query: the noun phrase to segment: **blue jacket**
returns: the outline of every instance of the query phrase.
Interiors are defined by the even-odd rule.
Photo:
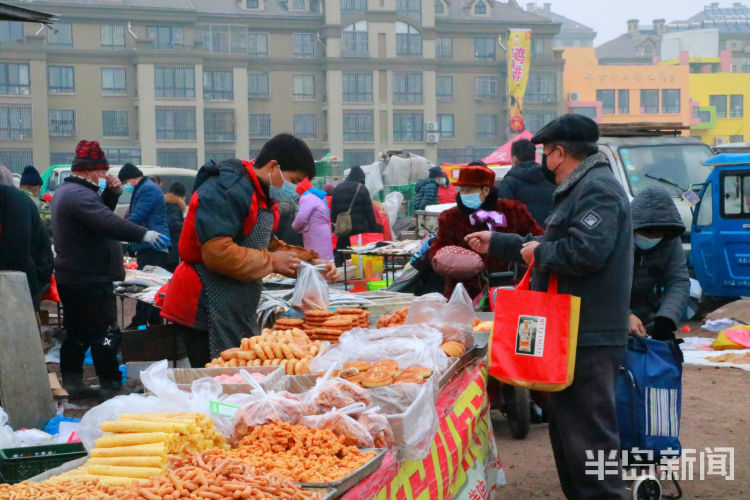
[[[166,206],[163,193],[159,187],[152,181],[145,176],[136,186],[131,198],[129,210],[128,221],[167,236],[171,235],[170,234],[166,213]],[[132,251],[137,252],[144,250],[157,250],[152,244],[146,243],[136,243],[131,245]],[[162,249],[163,252],[168,253],[168,249]]]

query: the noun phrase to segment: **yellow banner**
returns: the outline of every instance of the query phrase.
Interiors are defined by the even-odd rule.
[[[523,105],[530,69],[531,50],[530,52],[532,32],[526,29],[510,30],[507,56],[508,64],[508,88],[509,108],[510,130],[516,132],[524,131],[525,127],[523,116]]]

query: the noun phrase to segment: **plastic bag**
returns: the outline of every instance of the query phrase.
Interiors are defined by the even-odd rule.
[[[266,392],[253,377],[243,370],[241,374],[247,383],[253,387],[249,401],[239,410],[235,413],[233,421],[234,425],[233,441],[238,444],[254,427],[266,424],[272,420],[280,422],[295,423],[304,415],[303,406],[295,396],[287,392]]]
[[[329,309],[329,303],[328,286],[325,280],[316,267],[307,263],[302,261],[299,269],[295,286],[291,300],[291,305],[302,310]]]
[[[311,373],[317,373],[335,366],[342,367],[345,363],[361,360],[372,362],[384,360],[393,360],[397,362],[401,370],[413,366],[422,366],[437,372],[447,369],[449,362],[448,358],[440,348],[442,341],[442,334],[433,327],[426,325],[413,325],[374,330],[356,329],[341,336],[339,343],[324,354],[316,356],[310,364]]]
[[[471,334],[474,315],[474,308],[470,297],[461,282],[455,287],[450,299],[446,301],[442,295],[435,293],[425,295],[416,299],[411,303],[406,322],[407,326],[423,323],[431,325],[441,331],[443,335],[443,342],[454,341],[460,342],[466,347],[473,345],[474,341]]]
[[[435,403],[438,395],[438,377],[432,377],[424,385],[408,384],[401,384],[369,390],[374,404],[380,408],[380,413],[385,414],[392,429],[394,440],[394,447],[398,449],[399,460],[421,461],[429,455],[432,442],[439,426],[439,420]]]
[[[366,406],[370,405],[371,399],[366,389],[364,389],[357,385],[339,378],[329,378],[331,373],[336,365],[329,367],[325,375],[317,380],[315,386],[308,391],[303,396],[303,402],[306,415],[319,415],[327,413],[335,409],[343,408],[356,403],[362,403]]]
[[[0,448],[12,448],[21,446],[21,441],[8,424],[9,418],[7,414],[1,406],[0,409]]]
[[[328,430],[343,438],[343,444],[347,446],[354,446],[368,448],[372,448],[374,445],[373,439],[365,426],[360,423],[351,416],[361,413],[365,408],[364,403],[356,403],[339,409],[334,409],[327,413],[320,415],[314,415],[303,417],[300,421],[301,425]]]
[[[385,416],[379,413],[381,409],[376,406],[365,411],[359,414],[356,421],[363,425],[372,438],[374,447],[378,448],[391,449],[394,445],[394,435],[390,424]]]
[[[404,195],[399,192],[392,192],[387,194],[383,203],[383,207],[385,211],[391,226],[392,233],[394,225],[398,218],[404,199]]]
[[[122,413],[145,413],[165,411],[160,404],[158,398],[154,396],[148,396],[141,394],[129,394],[115,397],[91,409],[82,417],[79,432],[79,436],[84,446],[89,452],[95,448],[94,440],[104,435],[100,428],[101,423],[116,420]]]

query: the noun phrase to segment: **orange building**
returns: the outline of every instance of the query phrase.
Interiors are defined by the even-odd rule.
[[[565,112],[584,114],[601,123],[658,122],[680,123],[689,128],[693,114],[689,91],[690,78],[688,65],[600,65],[595,55],[595,48],[566,48],[563,55],[565,60],[564,75]]]

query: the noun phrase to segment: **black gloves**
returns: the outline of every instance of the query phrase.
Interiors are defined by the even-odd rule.
[[[675,340],[675,336],[674,333],[676,329],[675,323],[671,320],[665,317],[656,317],[654,321],[654,326],[652,336],[653,339],[665,341],[671,340]]]

